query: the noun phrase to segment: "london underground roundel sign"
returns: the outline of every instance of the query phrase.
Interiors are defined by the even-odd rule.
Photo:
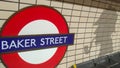
[[[68,34],[68,28],[67,24],[65,20],[60,13],[55,10],[52,8],[45,6],[32,6],[23,9],[11,16],[7,22],[4,25],[1,32],[1,37],[10,37],[14,36],[29,35],[46,34]],[[28,51],[17,51],[9,53],[5,53],[1,55],[1,58],[3,62],[7,67],[8,68],[55,68],[59,63],[63,57],[66,51],[67,47],[68,46],[59,46],[61,47],[48,48],[44,49],[40,49]],[[32,42],[29,44],[33,44],[33,46],[36,46],[35,41],[34,39],[28,39],[24,40],[17,40],[17,44],[13,40],[11,43],[3,42],[1,43],[5,46],[0,46],[4,49],[10,49],[14,50],[13,47],[17,49],[17,48],[21,47],[25,47],[21,44],[25,44],[27,48],[28,47],[30,47],[26,44],[28,44],[30,40]],[[43,39],[40,41],[42,42],[41,45],[44,44]],[[50,41],[51,44],[54,44],[52,43],[54,42]],[[59,42],[55,41],[57,45],[57,43]],[[12,46],[7,46],[9,44]],[[15,46],[15,45],[19,45],[20,46]],[[55,38],[58,39],[58,38],[59,37]],[[50,39],[53,40],[53,39],[54,38]],[[59,39],[62,40],[62,38]],[[64,39],[66,39],[65,37]],[[60,43],[62,43],[61,41]],[[48,39],[47,40],[48,42]]]

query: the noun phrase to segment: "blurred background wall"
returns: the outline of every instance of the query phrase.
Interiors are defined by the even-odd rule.
[[[56,68],[69,68],[74,64],[80,63],[103,56],[117,52],[119,52],[120,50],[120,4],[119,0],[118,1],[112,0],[0,0],[0,28],[1,28],[7,19],[14,13],[25,7],[35,5],[44,5],[52,7],[57,10],[63,15],[66,20],[69,27],[69,32],[71,33],[75,33],[75,36],[74,45],[69,46],[66,53],[64,57],[60,63]],[[1,61],[0,62],[0,68],[5,68],[5,67]]]

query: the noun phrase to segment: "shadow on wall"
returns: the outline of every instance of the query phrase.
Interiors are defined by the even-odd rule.
[[[114,31],[115,33],[115,26],[117,19],[118,15],[117,15],[116,11],[104,10],[101,15],[99,19],[98,19],[96,23],[93,24],[94,27],[94,25],[98,26],[95,31],[94,33],[96,36],[92,39],[89,47],[87,46],[84,47],[84,51],[86,55],[87,54],[90,53],[94,39],[95,41],[95,45],[100,46],[100,52],[98,56],[102,56],[107,54],[113,52],[113,44],[111,36]],[[113,7],[109,6],[109,8],[115,10]]]

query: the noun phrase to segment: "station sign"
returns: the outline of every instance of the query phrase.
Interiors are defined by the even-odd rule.
[[[56,67],[60,62],[64,56],[68,46],[69,45],[73,44],[74,38],[74,34],[70,34],[69,31],[69,29],[67,23],[64,18],[58,11],[53,8],[46,6],[39,5],[35,6],[32,6],[24,8],[20,10],[11,16],[6,22],[3,26],[0,33],[0,52],[2,61],[7,68],[56,68]]]

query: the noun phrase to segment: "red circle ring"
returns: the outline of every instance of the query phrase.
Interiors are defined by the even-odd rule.
[[[65,34],[69,33],[67,24],[65,20],[59,12],[54,9],[50,7],[44,6],[30,6],[32,7],[28,7],[23,9],[16,13],[12,16],[9,19],[4,25],[2,29],[1,34],[2,37],[9,36],[18,36],[18,34],[20,31],[24,26],[32,21],[37,20],[44,19],[42,20],[47,20],[51,22],[56,26],[59,31],[59,34]],[[28,63],[21,59],[17,52],[12,53],[4,54],[1,55],[2,60],[7,67],[8,68],[55,68],[59,63],[63,57],[66,51],[67,47],[68,46],[62,46],[58,47],[58,48],[56,52],[53,56],[52,58],[51,58],[47,61],[41,64],[32,64]]]

